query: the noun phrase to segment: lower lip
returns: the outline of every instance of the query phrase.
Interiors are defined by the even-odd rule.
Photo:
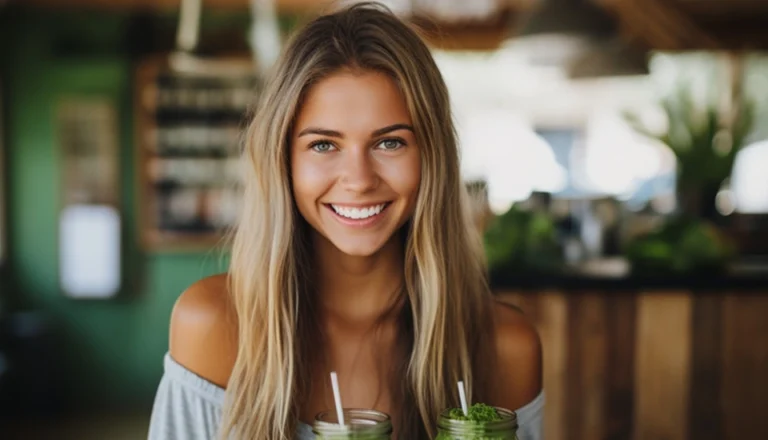
[[[390,201],[378,214],[364,219],[353,219],[342,216],[336,213],[333,208],[329,205],[325,205],[337,221],[347,226],[355,227],[359,228],[363,228],[372,226],[379,222],[381,218],[383,218],[385,213],[389,207],[391,203]]]

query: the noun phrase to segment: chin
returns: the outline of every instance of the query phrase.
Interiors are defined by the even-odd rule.
[[[360,243],[336,243],[334,245],[339,251],[346,255],[356,257],[369,257],[380,251],[383,247],[384,243],[379,245]]]

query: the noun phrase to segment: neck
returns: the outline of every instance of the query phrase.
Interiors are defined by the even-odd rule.
[[[383,320],[395,319],[400,305],[401,292],[404,279],[403,270],[403,253],[401,241],[396,233],[383,248],[373,255],[364,257],[345,255],[323,237],[315,237],[315,261],[319,312],[321,320],[325,326],[337,327],[342,326],[346,331],[355,330],[365,331]]]

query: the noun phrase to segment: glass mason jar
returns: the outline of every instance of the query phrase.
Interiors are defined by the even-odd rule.
[[[438,421],[438,434],[435,440],[517,440],[517,429],[518,427],[516,413],[505,409],[496,407],[497,412],[501,418],[501,420],[490,422],[480,422],[450,419],[449,414],[450,410],[446,410],[442,412]]]
[[[315,419],[313,427],[313,432],[318,440],[345,440],[349,439],[360,440],[390,440],[393,428],[390,417],[386,413],[368,409],[344,409],[344,417],[346,424],[342,426],[338,424],[336,411],[325,411],[318,414]]]

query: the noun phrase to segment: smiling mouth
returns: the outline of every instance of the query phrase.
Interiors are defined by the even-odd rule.
[[[362,207],[354,207],[332,204],[326,204],[333,212],[339,216],[349,220],[366,220],[377,216],[384,212],[391,202],[387,202],[383,203]]]

